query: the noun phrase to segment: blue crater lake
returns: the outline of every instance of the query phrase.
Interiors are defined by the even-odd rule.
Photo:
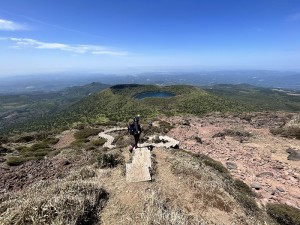
[[[142,99],[149,98],[161,98],[174,97],[175,95],[175,94],[168,92],[142,92],[144,93],[140,93],[133,97],[140,100]]]

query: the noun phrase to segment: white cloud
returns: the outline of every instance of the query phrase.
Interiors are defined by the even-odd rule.
[[[120,56],[129,54],[126,52],[121,52],[107,51],[93,51],[92,54],[97,55],[106,55],[104,54],[109,55],[113,55]]]
[[[3,19],[0,19],[0,30],[11,31],[21,30],[25,30],[28,28],[25,25],[19,24],[12,21],[7,20]]]
[[[0,40],[7,40],[12,42],[15,44],[11,47],[18,49],[23,48],[27,48],[29,47],[37,49],[48,49],[72,52],[72,53],[81,54],[89,53],[95,55],[102,55],[121,56],[128,55],[128,53],[123,51],[112,50],[106,47],[97,45],[71,45],[59,43],[53,43],[43,42],[28,38],[0,38]]]
[[[296,14],[292,14],[288,16],[287,21],[293,21],[300,20],[300,13],[294,13]]]

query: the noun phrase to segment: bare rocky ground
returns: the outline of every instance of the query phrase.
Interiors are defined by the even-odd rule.
[[[76,130],[67,130],[63,132],[56,138],[59,138],[58,144],[57,142],[53,147],[56,149],[62,149],[69,146],[71,143],[75,141],[75,139],[74,134]]]
[[[292,149],[297,152],[300,152],[300,140],[286,138],[274,135],[270,133],[270,128],[282,125],[286,119],[291,117],[284,113],[271,114],[265,113],[258,113],[250,117],[240,116],[219,116],[213,115],[202,118],[192,117],[184,118],[180,117],[176,117],[168,119],[169,122],[177,125],[168,135],[180,141],[180,147],[193,152],[206,154],[212,158],[222,162],[230,171],[233,176],[242,180],[254,189],[257,195],[256,200],[263,205],[276,202],[285,204],[300,208],[300,161],[296,161],[288,160],[289,156],[287,150]],[[224,135],[225,130],[228,129],[235,131],[237,135]],[[246,137],[243,136],[243,132],[250,135]]]

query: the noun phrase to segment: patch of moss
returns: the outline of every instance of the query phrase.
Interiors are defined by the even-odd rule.
[[[267,207],[267,213],[273,218],[280,224],[285,225],[300,225],[300,210],[291,206],[290,206],[283,204],[268,204]]]

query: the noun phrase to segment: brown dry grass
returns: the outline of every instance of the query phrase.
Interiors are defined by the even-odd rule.
[[[157,191],[153,191],[143,198],[144,202],[146,202],[144,209],[141,215],[142,222],[141,225],[159,225],[163,224],[174,225],[184,225],[197,224],[199,225],[206,224],[205,221],[200,218],[196,215],[191,214],[183,210],[178,206],[172,207],[168,199],[165,199],[161,193]]]
[[[155,182],[127,183],[124,172],[124,164],[113,168],[100,169],[96,163],[73,171],[67,178],[50,181],[43,181],[22,192],[3,195],[0,199],[0,220],[4,225],[13,224],[21,225],[30,224],[110,224],[138,224],[147,225],[170,224],[178,225],[221,224],[263,224],[265,220],[269,224],[269,219],[259,214],[248,214],[246,208],[230,193],[225,188],[232,183],[226,181],[227,176],[225,176],[213,167],[208,166],[203,162],[205,158],[179,150],[174,152],[161,149],[154,149],[156,163]],[[128,151],[121,152],[126,160],[130,158]],[[232,186],[236,192],[240,192]]]
[[[98,213],[105,204],[108,198],[108,193],[97,183],[78,180],[71,181],[67,180],[55,180],[53,181],[46,181],[40,182],[23,192],[9,194],[1,197],[0,204],[0,218],[1,224],[6,225],[14,224],[19,225],[31,224],[38,225],[55,224],[59,225],[72,224],[93,224],[98,221]]]

